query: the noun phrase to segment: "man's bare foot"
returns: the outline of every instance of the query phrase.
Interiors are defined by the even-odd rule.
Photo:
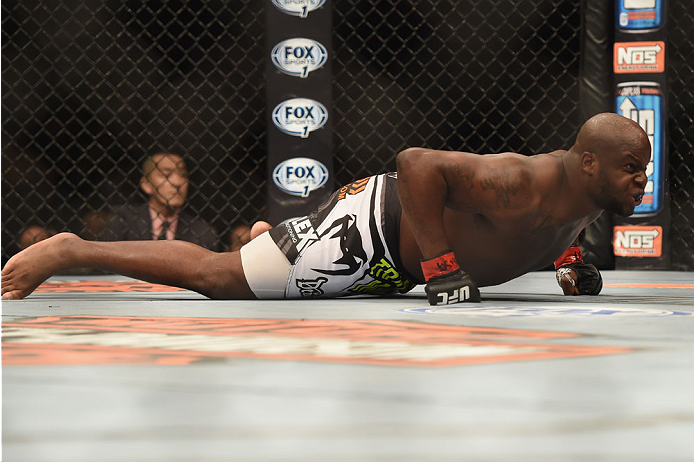
[[[33,292],[42,282],[59,271],[68,267],[70,263],[67,258],[67,247],[71,242],[82,241],[76,235],[69,233],[61,233],[33,245],[13,256],[1,271],[1,288],[0,292],[3,300],[16,300],[24,298]]]
[[[254,223],[252,227],[250,232],[250,236],[251,240],[258,236],[259,235],[271,229],[272,227],[270,224],[264,221],[259,221],[255,223]]]

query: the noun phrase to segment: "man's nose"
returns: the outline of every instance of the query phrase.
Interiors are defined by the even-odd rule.
[[[648,178],[645,172],[642,171],[637,177],[636,180],[637,184],[641,185],[645,188],[646,184],[647,186]]]
[[[171,175],[170,174],[169,180],[171,183],[177,186],[182,186],[186,184],[187,182],[187,176],[183,174],[179,173],[175,173]]]

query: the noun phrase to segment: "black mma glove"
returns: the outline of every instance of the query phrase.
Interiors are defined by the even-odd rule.
[[[427,283],[425,289],[430,305],[444,305],[461,302],[480,302],[480,293],[478,288],[469,275],[460,269],[455,259],[454,253],[450,250],[438,256],[430,259],[421,260],[421,265],[424,276]]]
[[[594,265],[584,263],[582,257],[580,246],[572,245],[554,263],[557,281],[561,287],[561,281],[564,279],[569,281],[574,288],[570,288],[575,296],[577,291],[579,295],[598,295],[603,287],[603,283],[601,275],[599,271]],[[575,274],[575,279],[571,273],[572,270]]]

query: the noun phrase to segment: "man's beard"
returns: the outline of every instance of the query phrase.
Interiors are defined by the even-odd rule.
[[[614,192],[611,184],[607,178],[606,179],[601,173],[599,178],[600,182],[599,194],[596,201],[601,208],[623,217],[631,216],[634,212],[634,209],[615,199],[614,197]]]

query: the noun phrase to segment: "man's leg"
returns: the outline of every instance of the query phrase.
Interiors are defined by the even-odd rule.
[[[2,270],[2,286],[1,293],[3,299],[19,299],[27,296],[49,277],[64,270],[82,267],[99,269],[150,282],[185,288],[215,299],[255,299],[244,276],[239,252],[216,253],[191,243],[182,241],[139,241],[107,242],[85,241],[71,233],[62,233],[53,237],[35,244],[11,258]]]

